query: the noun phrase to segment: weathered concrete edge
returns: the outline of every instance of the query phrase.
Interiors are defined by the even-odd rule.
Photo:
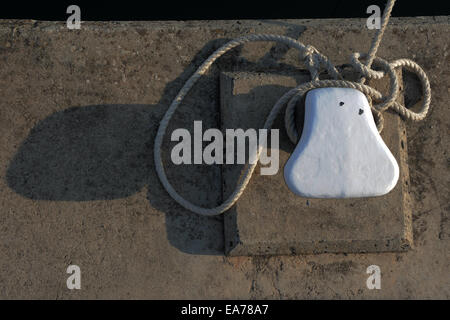
[[[249,256],[250,251],[252,256],[257,255],[287,255],[310,254],[343,253],[359,254],[364,253],[407,252],[410,248],[409,243],[404,238],[398,237],[397,238],[385,239],[383,241],[377,240],[350,240],[320,241],[283,243],[279,245],[269,241],[265,243],[260,241],[256,243],[248,242],[245,243],[239,242],[237,246],[232,249],[225,252],[226,256]],[[261,248],[267,248],[265,250]]]
[[[225,20],[198,20],[178,21],[174,20],[162,21],[82,21],[82,26],[80,30],[69,30],[75,32],[79,32],[83,30],[96,30],[109,31],[113,32],[137,27],[141,28],[154,30],[165,29],[185,29],[202,27],[214,29],[231,27],[237,24],[242,28],[261,28],[272,25],[287,26],[290,24],[298,24],[306,26],[324,26],[335,27],[337,26],[349,28],[358,27],[365,27],[366,23],[366,18],[349,18],[347,19],[268,19],[249,20],[245,19]],[[42,31],[49,31],[68,30],[66,26],[66,21],[46,21],[13,19],[0,19],[0,30],[4,28],[8,29],[12,27],[30,27]],[[412,26],[431,25],[450,25],[450,16],[430,16],[426,17],[420,16],[418,17],[392,17],[390,21],[390,25],[395,26],[399,25],[404,26],[408,25]]]

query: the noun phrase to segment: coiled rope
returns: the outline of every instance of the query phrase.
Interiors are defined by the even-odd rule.
[[[294,144],[300,139],[296,128],[294,115],[297,102],[310,90],[317,88],[336,87],[357,89],[366,95],[370,102],[376,101],[371,107],[375,115],[378,129],[381,133],[383,126],[382,112],[391,108],[407,120],[418,121],[425,118],[429,110],[431,98],[431,91],[428,77],[419,65],[408,59],[401,59],[390,62],[375,56],[389,20],[395,0],[388,0],[382,19],[381,28],[377,30],[369,50],[368,54],[352,53],[350,64],[362,76],[358,82],[344,80],[336,68],[329,59],[312,46],[303,44],[295,39],[281,35],[261,34],[244,36],[227,43],[210,55],[190,78],[186,82],[169,107],[160,123],[157,133],[154,146],[154,161],[157,174],[162,184],[171,197],[183,207],[197,214],[208,216],[218,215],[226,211],[235,204],[244,191],[258,162],[247,165],[243,174],[234,192],[219,206],[212,208],[206,208],[195,205],[182,197],[173,187],[166,176],[161,156],[161,147],[168,123],[178,107],[198,79],[207,72],[211,65],[221,56],[232,49],[248,42],[265,41],[280,42],[298,50],[301,58],[311,75],[312,80],[293,89],[284,94],[275,104],[265,122],[263,129],[270,129],[279,112],[287,105],[285,113],[285,126],[290,139]],[[399,80],[395,71],[396,68],[404,68],[416,74],[422,85],[423,100],[419,112],[413,112],[396,101],[399,93]],[[377,90],[364,84],[366,79],[380,79],[387,74],[390,79],[390,91],[388,96],[384,96]],[[319,80],[319,71],[324,68],[333,80]],[[381,67],[382,71],[376,71],[371,68],[373,63]],[[256,154],[258,160],[263,147],[259,145]],[[364,65],[359,59],[365,59]]]

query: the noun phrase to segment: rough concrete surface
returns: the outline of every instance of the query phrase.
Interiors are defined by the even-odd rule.
[[[433,298],[446,299],[450,297],[449,268],[450,231],[449,212],[449,67],[450,17],[393,18],[379,51],[379,56],[391,60],[404,57],[416,60],[429,75],[433,92],[431,113],[425,121],[407,124],[408,158],[414,247],[403,253],[327,254],[283,256],[224,257],[223,219],[199,217],[175,204],[161,186],[153,168],[153,141],[159,120],[184,82],[209,54],[229,39],[250,33],[272,33],[288,35],[316,47],[338,64],[344,64],[353,51],[367,51],[373,32],[365,29],[365,20],[323,20],[83,23],[80,30],[68,30],[64,22],[0,21],[0,298],[94,299],[99,298],[292,298]],[[193,120],[203,120],[203,128],[220,127],[219,102],[219,73],[234,71],[295,71],[304,68],[298,61],[298,54],[274,43],[256,43],[237,48],[222,58],[187,97],[167,129],[192,128]],[[168,177],[183,196],[200,205],[213,206],[221,201],[220,166],[170,166],[171,143],[169,134],[163,147]],[[82,290],[68,290],[66,269],[72,263],[81,267]],[[368,290],[366,268],[374,263],[382,269],[381,290]],[[405,86],[405,92],[418,92],[415,85]],[[417,102],[407,96],[407,103]]]
[[[317,253],[336,252],[340,253],[359,252],[403,251],[409,249],[412,244],[411,212],[409,192],[409,176],[407,162],[407,146],[404,122],[395,114],[385,113],[382,137],[398,162],[400,169],[400,178],[395,188],[388,194],[380,197],[345,199],[310,199],[297,196],[289,190],[284,180],[283,168],[295,147],[289,139],[284,129],[284,114],[279,115],[272,128],[280,129],[279,162],[279,169],[276,175],[260,175],[259,164],[245,192],[236,204],[224,216],[225,252],[230,255],[259,255]],[[221,124],[224,132],[226,128],[262,128],[268,114],[278,99],[290,89],[310,80],[309,74],[286,75],[263,73],[246,73],[239,72],[221,74]],[[223,199],[227,198],[235,189],[244,165],[223,165]],[[303,129],[304,107],[299,105],[297,111],[298,132]],[[381,92],[387,92],[389,81],[385,79],[371,84]],[[403,103],[402,93],[398,102]]]

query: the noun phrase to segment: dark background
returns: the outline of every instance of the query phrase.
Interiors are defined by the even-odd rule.
[[[0,3],[0,19],[20,19],[55,20],[64,21],[69,16],[66,12],[67,7],[72,4],[80,5],[81,11],[81,21],[132,20],[198,20],[221,19],[274,19],[343,18],[366,17],[370,15],[365,12],[368,6],[374,4],[379,5],[383,11],[386,0],[280,0],[273,1],[269,0],[250,1],[246,0],[214,0],[204,1],[186,0],[182,1],[164,0],[145,0],[109,1],[104,0],[96,1],[62,0],[57,2],[43,1],[22,1],[18,0]],[[424,1],[398,0],[393,11],[393,16],[423,16],[450,15],[450,0],[430,0]]]

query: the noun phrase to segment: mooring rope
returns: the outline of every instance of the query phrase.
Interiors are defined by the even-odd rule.
[[[378,102],[375,104],[371,103],[371,107],[374,112],[379,132],[383,127],[383,119],[381,113],[391,108],[407,120],[418,121],[424,119],[428,112],[431,99],[431,91],[428,77],[419,65],[408,59],[401,59],[390,62],[375,56],[390,17],[395,0],[388,0],[382,19],[381,26],[377,31],[370,48],[368,54],[352,53],[350,64],[362,76],[358,82],[344,80],[336,68],[329,59],[312,46],[303,44],[295,39],[281,35],[261,34],[244,36],[227,43],[210,55],[190,78],[186,82],[173,101],[164,115],[157,132],[154,147],[154,159],[156,171],[162,184],[171,197],[183,207],[197,214],[208,216],[218,215],[226,211],[235,204],[244,191],[258,162],[256,161],[246,166],[245,171],[233,193],[219,206],[212,208],[206,208],[198,206],[183,198],[173,187],[167,178],[161,158],[161,146],[169,121],[184,98],[196,82],[210,67],[219,57],[234,48],[249,42],[264,41],[269,41],[282,43],[298,50],[301,58],[311,75],[311,81],[300,85],[284,94],[275,104],[265,122],[263,129],[270,129],[279,112],[287,105],[285,113],[285,125],[288,136],[293,143],[297,143],[299,138],[295,123],[295,107],[297,103],[308,91],[316,88],[335,87],[356,89],[365,94],[370,102]],[[399,81],[395,68],[404,68],[416,74],[421,81],[423,97],[422,105],[419,112],[413,112],[396,101],[399,93]],[[390,90],[388,96],[384,96],[377,90],[364,84],[366,79],[380,79],[387,74],[390,79]],[[329,80],[319,80],[319,71],[324,68],[333,79]],[[262,147],[259,144],[256,155],[256,159],[260,158]],[[381,67],[382,71],[376,71],[371,68],[373,63]],[[365,64],[361,63],[360,59],[365,59]]]

